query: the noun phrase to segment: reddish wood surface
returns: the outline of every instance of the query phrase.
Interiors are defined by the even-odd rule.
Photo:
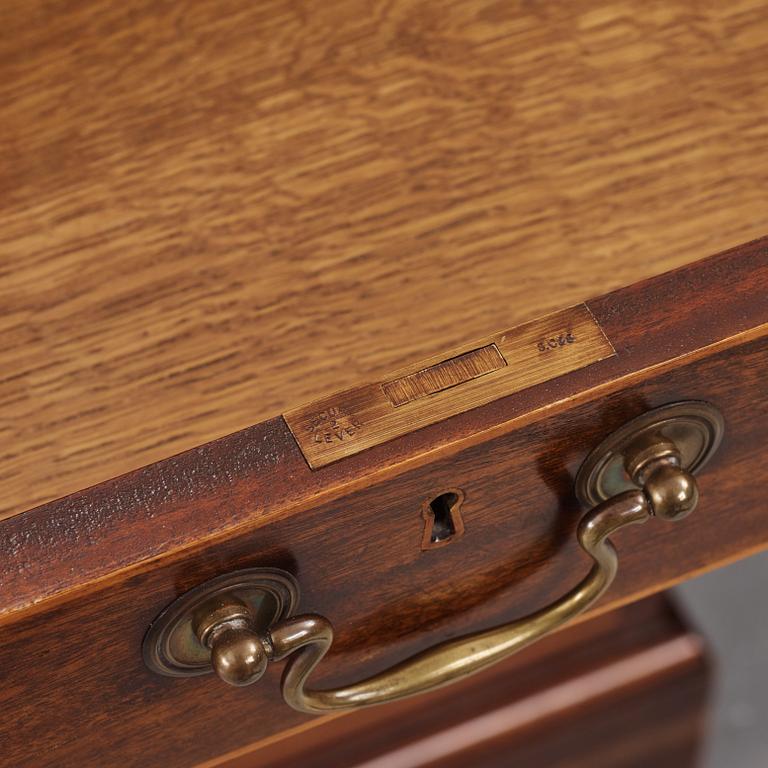
[[[768,403],[764,374],[768,359],[768,251],[763,240],[589,303],[617,350],[617,357],[495,402],[312,473],[280,418],[153,466],[0,523],[3,618],[0,636],[1,706],[15,715],[0,722],[4,755],[16,765],[100,765],[96,756],[109,750],[125,765],[184,765],[209,759],[306,721],[281,703],[276,664],[256,689],[228,690],[211,677],[177,681],[153,676],[142,664],[139,646],[148,623],[176,595],[214,575],[240,567],[271,564],[292,571],[303,585],[302,608],[327,615],[337,628],[337,641],[319,673],[320,682],[351,681],[449,637],[521,615],[549,603],[583,575],[586,564],[573,539],[580,512],[572,493],[573,476],[588,450],[613,428],[651,407],[683,398],[709,399],[724,411],[727,431],[722,447],[701,478],[702,504],[690,518],[673,526],[656,521],[618,536],[621,565],[617,582],[598,608],[603,611],[768,544],[766,498],[755,478],[764,469]],[[464,489],[464,536],[445,546],[422,552],[422,502],[447,488]]]
[[[345,715],[275,741],[246,748],[241,754],[204,764],[198,768],[281,768],[295,765],[310,768],[504,768],[693,768],[697,765],[705,722],[710,667],[699,636],[689,628],[668,598],[659,595],[625,607],[550,637],[506,662],[447,689],[385,707]]]

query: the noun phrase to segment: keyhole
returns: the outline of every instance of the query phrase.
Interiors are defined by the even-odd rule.
[[[422,549],[427,549],[446,544],[463,533],[464,528],[460,510],[465,495],[459,490],[449,490],[425,502],[422,508],[422,512],[425,522],[425,528],[422,543]]]
[[[446,493],[438,496],[429,504],[433,515],[433,522],[430,540],[433,543],[444,541],[451,538],[455,533],[455,526],[452,517],[451,509],[458,499],[457,495],[453,493]]]

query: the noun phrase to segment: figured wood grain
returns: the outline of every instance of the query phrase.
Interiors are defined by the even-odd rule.
[[[616,353],[588,308],[583,304],[550,314],[480,341],[473,341],[449,353],[443,353],[413,365],[381,384],[375,382],[329,396],[286,413],[284,417],[310,466],[318,468],[421,428],[605,359]]]
[[[302,590],[300,609],[326,615],[335,627],[334,646],[315,673],[319,687],[353,682],[445,640],[521,617],[550,603],[583,577],[589,565],[574,535],[582,512],[573,493],[573,477],[588,452],[611,431],[650,408],[685,398],[708,400],[722,411],[727,425],[722,445],[699,479],[701,502],[693,515],[673,525],[656,520],[616,535],[620,564],[617,580],[586,619],[763,548],[768,544],[768,507],[762,485],[753,481],[764,471],[768,408],[768,242],[764,239],[588,302],[591,310],[615,345],[616,355],[313,471],[307,465],[284,421],[280,417],[0,523],[0,708],[14,716],[0,719],[2,758],[13,767],[103,766],[103,754],[117,755],[123,767],[200,763],[301,726],[307,719],[281,702],[279,664],[273,664],[257,687],[231,690],[210,676],[183,680],[158,677],[143,665],[140,649],[147,626],[176,596],[212,577],[243,567],[280,567],[296,575]],[[443,547],[422,551],[423,503],[450,488],[463,490],[464,535]]]
[[[270,742],[253,744],[238,753],[201,764],[198,768],[282,768],[287,764],[313,768],[487,768],[620,768],[695,768],[704,728],[710,669],[701,637],[685,622],[669,598],[661,594],[588,621],[550,637],[496,667],[453,686],[389,706],[317,721],[313,727]]]
[[[493,0],[386,0],[163,2],[144,0],[7,0],[0,11],[0,515],[13,514],[249,426],[322,395],[373,379],[440,350],[653,275],[765,233],[768,165],[768,7],[763,0],[504,3]]]

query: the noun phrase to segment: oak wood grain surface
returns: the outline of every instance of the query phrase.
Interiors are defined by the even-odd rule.
[[[0,7],[0,515],[10,515],[250,425],[324,394],[380,377],[423,357],[761,235],[768,229],[768,3],[747,0],[504,3],[497,0],[336,0],[316,4],[289,0],[203,2],[11,0]]]

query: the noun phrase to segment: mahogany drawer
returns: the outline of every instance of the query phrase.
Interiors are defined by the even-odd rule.
[[[765,547],[768,533],[763,477],[766,460],[768,279],[765,190],[768,172],[768,3],[758,1],[500,3],[496,0],[372,0],[159,3],[148,0],[9,0],[0,13],[0,562],[0,765],[14,766],[202,766],[270,743],[315,757],[304,737],[332,740],[345,729],[361,755],[376,751],[354,734],[354,723],[411,720],[428,733],[422,706],[444,712],[453,695],[491,691],[502,709],[519,694],[483,681],[531,679],[563,649],[636,610],[642,596]],[[302,649],[277,662],[274,628],[298,625],[210,601],[183,625],[187,646],[156,642],[198,592],[253,567],[270,569],[286,609],[314,616],[315,644],[331,623],[336,637],[308,684],[343,689],[425,651],[441,681],[483,658],[472,645],[500,635],[519,645],[566,622],[573,625],[454,687],[326,722],[288,707]],[[658,750],[641,738],[627,743],[647,764],[687,758],[702,694],[700,657],[664,673],[678,688],[651,677],[593,702],[604,723],[620,728],[623,710],[654,726]],[[678,444],[662,429],[599,481],[642,484],[597,508],[581,480],[600,441],[682,400],[722,441],[694,482],[676,462]],[[211,650],[222,676],[267,672],[242,691],[206,674],[180,679],[157,674],[158,658],[192,653],[206,672]],[[617,761],[610,738],[599,753],[593,718],[556,717],[571,751]],[[522,760],[556,763],[558,746],[527,729],[502,728],[497,737]],[[691,714],[673,734],[657,716],[686,703]],[[650,644],[683,630],[648,617],[647,628],[666,627]],[[602,641],[617,650],[626,629]],[[657,713],[647,711],[648,696],[662,699]]]

